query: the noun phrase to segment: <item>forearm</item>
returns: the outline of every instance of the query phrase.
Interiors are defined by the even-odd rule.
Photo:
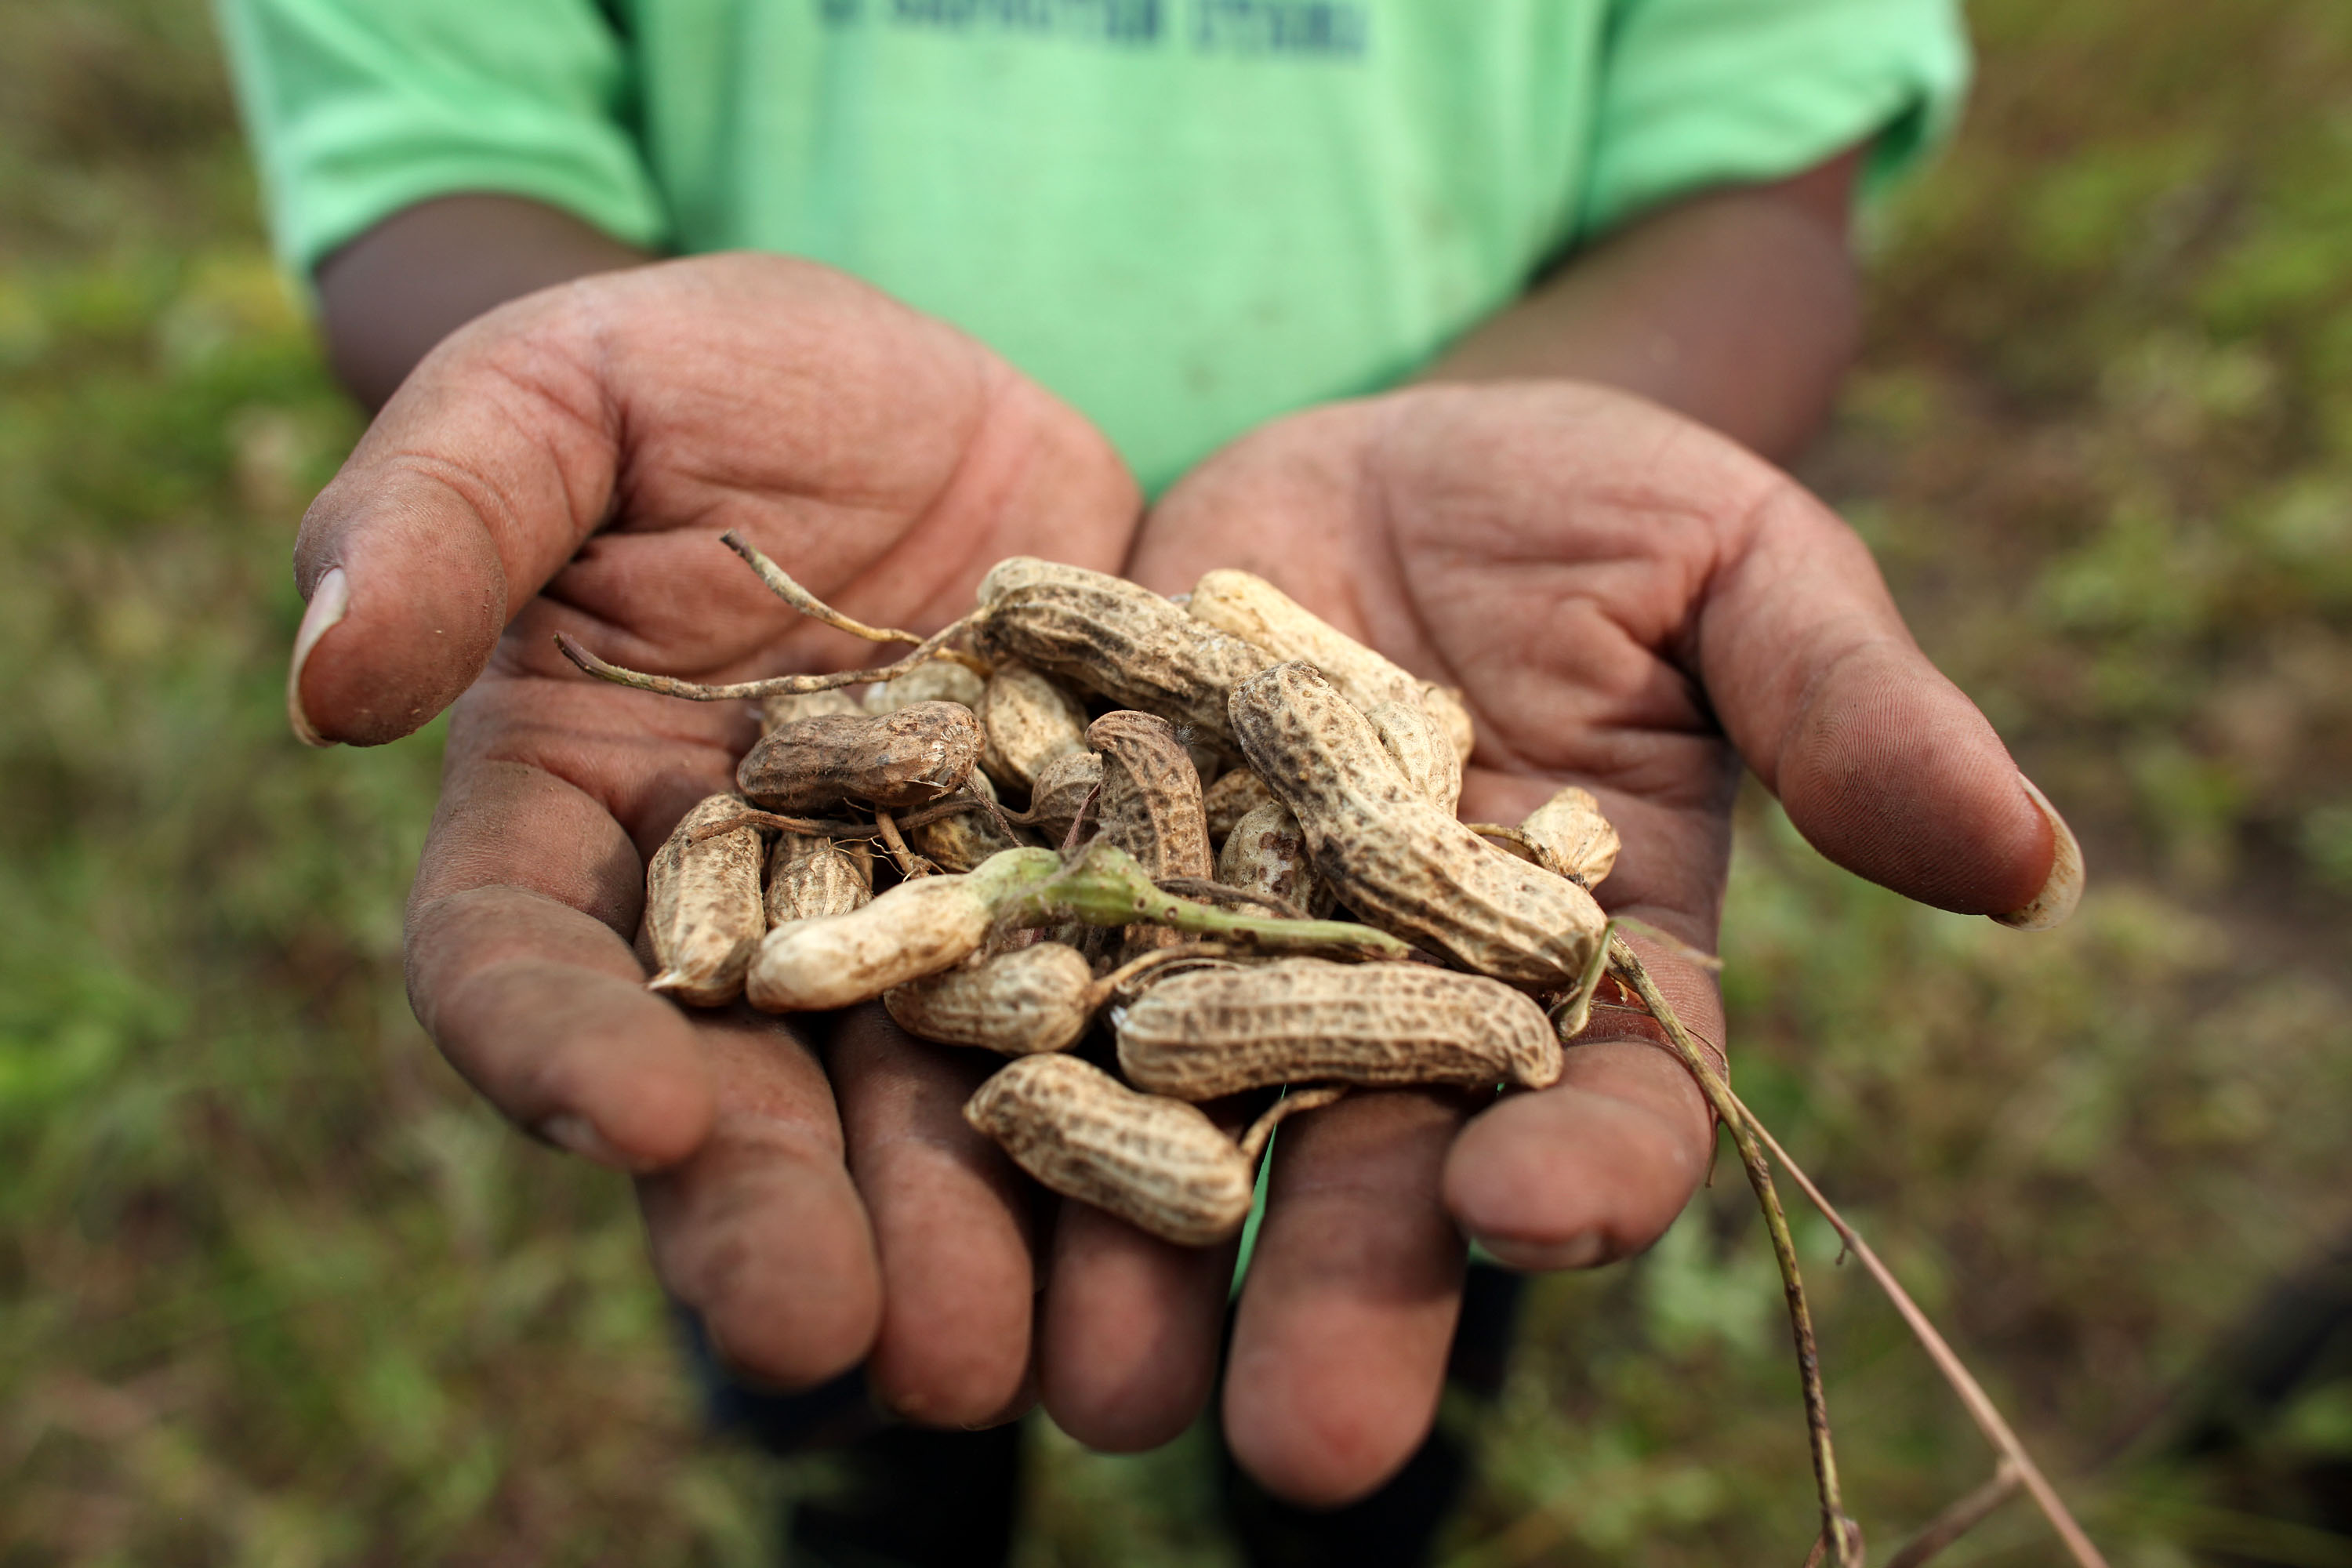
[[[559,209],[520,197],[467,194],[432,200],[397,213],[338,249],[319,265],[316,275],[331,363],[346,388],[371,411],[381,407],[416,363],[449,332],[502,302],[574,278],[635,266],[656,258]]]
[[[1774,184],[1706,193],[1663,210],[1571,257],[1559,270],[1459,340],[1423,373],[1423,380],[1470,381],[1559,377],[1602,383],[1637,393],[1719,429],[1768,458],[1785,462],[1799,453],[1824,422],[1859,338],[1859,284],[1848,241],[1847,210],[1857,153],[1849,153],[1792,179]]]

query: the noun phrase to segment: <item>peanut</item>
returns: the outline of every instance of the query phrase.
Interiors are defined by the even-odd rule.
[[[979,1047],[1010,1056],[1064,1050],[1084,1035],[1099,1000],[1089,963],[1078,951],[1060,942],[1043,942],[891,988],[883,994],[884,1005],[897,1023],[912,1034],[941,1043]]]
[[[864,711],[859,703],[844,690],[836,689],[799,694],[788,693],[769,696],[760,700],[761,730],[764,735],[801,719],[824,715],[856,714]]]
[[[1103,772],[1101,756],[1089,751],[1056,758],[1039,772],[1032,794],[1032,805],[1025,817],[1049,846],[1060,846],[1067,839],[1081,810],[1098,795]]]
[[[972,771],[983,742],[979,723],[969,709],[950,702],[920,702],[880,717],[859,714],[824,714],[796,720],[764,736],[746,755],[736,772],[739,788],[756,804],[776,812],[809,811],[856,800],[892,810],[924,804],[953,792]]]
[[[895,679],[869,685],[860,703],[863,712],[880,717],[922,701],[950,701],[978,710],[985,687],[980,676],[963,666],[941,660],[920,665]]]
[[[1438,723],[1419,703],[1381,702],[1365,712],[1381,742],[1408,781],[1421,794],[1449,815],[1456,811],[1463,782],[1462,762]]]
[[[1230,836],[1237,823],[1252,810],[1275,799],[1258,774],[1247,767],[1236,766],[1227,771],[1203,790],[1203,806],[1207,828],[1213,844],[1222,844]]]
[[[1576,982],[1600,939],[1607,920],[1584,889],[1496,849],[1412,787],[1391,759],[1369,721],[1312,667],[1295,662],[1278,665],[1237,685],[1232,700],[1233,729],[1250,763],[1298,818],[1319,876],[1367,923],[1444,954],[1462,967],[1522,985],[1556,989]]]
[[[1582,788],[1568,785],[1523,820],[1518,830],[1538,854],[1537,863],[1589,889],[1601,883],[1613,868],[1622,847],[1618,832],[1601,813],[1596,797]]]
[[[960,789],[940,805],[962,805],[965,808],[904,828],[908,847],[947,872],[968,872],[999,851],[1021,846],[1022,841],[1009,832],[996,813],[987,808],[995,803],[995,794],[985,773],[975,768]]]
[[[1000,904],[1044,882],[1060,868],[1059,858],[1049,849],[1024,848],[1001,853],[971,873],[925,877],[896,886],[854,911],[777,926],[761,943],[746,977],[745,993],[752,1006],[773,1012],[829,1010],[872,999],[889,988],[954,965],[982,946],[995,922]]]
[[[1066,1054],[1022,1057],[986,1080],[963,1108],[966,1121],[995,1140],[1023,1169],[1053,1191],[1103,1209],[1178,1246],[1207,1246],[1237,1233],[1251,1206],[1255,1163],[1200,1110],[1180,1101],[1135,1093],[1099,1069]]]
[[[1381,703],[1394,702],[1427,710],[1438,721],[1439,737],[1455,747],[1458,761],[1466,761],[1471,750],[1468,716],[1453,690],[1423,680],[1321,619],[1266,580],[1246,572],[1223,568],[1202,574],[1188,598],[1190,614],[1266,650],[1277,659],[1304,661],[1322,670],[1350,703],[1368,713]]]
[[[1097,817],[1102,840],[1130,854],[1150,879],[1209,878],[1213,870],[1197,771],[1172,725],[1155,715],[1123,710],[1103,715],[1088,727],[1087,740],[1101,757],[1104,769]],[[1127,928],[1122,952],[1129,956],[1181,942],[1180,934],[1160,927],[1139,924]]]
[[[979,646],[992,661],[1023,660],[1127,708],[1157,713],[1192,730],[1193,739],[1228,750],[1232,747],[1225,700],[1236,682],[1275,661],[1261,649],[1191,616],[1169,600],[1119,578],[1025,556],[1001,562],[980,584]]]
[[[846,845],[828,837],[783,834],[770,852],[765,902],[766,921],[771,929],[791,921],[850,912],[872,900],[872,857],[865,844]]]
[[[1224,840],[1218,856],[1216,880],[1227,886],[1276,898],[1317,919],[1328,914],[1336,900],[1316,875],[1303,832],[1288,807],[1270,799],[1243,816]]]
[[[733,795],[713,795],[688,811],[647,865],[646,921],[658,969],[648,986],[700,1007],[723,1005],[742,990],[747,965],[766,927],[761,895],[761,837],[757,828],[748,826],[695,842],[694,829],[733,817],[745,804]]]
[[[979,711],[988,739],[981,763],[994,780],[1012,791],[1033,792],[1040,771],[1055,759],[1087,751],[1085,708],[1040,670],[1014,662],[1000,665],[988,680]]]
[[[1419,964],[1340,964],[1315,959],[1288,959],[1264,965],[1193,970],[1158,981],[1118,1018],[1119,1068],[1138,1089],[1196,1101],[1278,1083],[1328,1081],[1370,1086],[1443,1083],[1489,1087],[1502,1083],[1543,1089],[1558,1079],[1564,1059],[1553,1026],[1536,1002],[1500,982]]]

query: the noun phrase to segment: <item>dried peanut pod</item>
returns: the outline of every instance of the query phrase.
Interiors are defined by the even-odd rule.
[[[982,652],[992,661],[1021,660],[1128,708],[1155,713],[1191,728],[1193,741],[1231,748],[1226,699],[1235,683],[1275,661],[1263,650],[1196,618],[1161,596],[1117,577],[1027,557],[1002,561],[983,580],[978,592],[983,613],[978,634]]]
[[[799,720],[824,715],[857,714],[865,710],[845,689],[832,689],[824,691],[772,695],[760,700],[761,731],[766,734]]]
[[[794,921],[848,913],[872,900],[872,861],[870,848],[863,844],[846,845],[827,837],[783,834],[770,851],[765,901],[766,921],[771,929]]]
[[[1475,724],[1460,689],[1423,680],[1421,684],[1423,704],[1454,747],[1458,760],[1465,765],[1475,750]]]
[[[1060,847],[1067,838],[1079,812],[1097,794],[1103,777],[1102,759],[1097,752],[1085,752],[1055,759],[1039,773],[1032,795],[1032,802],[1028,816],[1032,828],[1051,847]]]
[[[1276,799],[1255,771],[1242,765],[1229,769],[1203,790],[1203,806],[1207,828],[1213,844],[1221,844],[1230,836],[1238,821],[1251,811]]]
[[[1117,1014],[1120,1068],[1131,1083],[1151,1093],[1196,1101],[1279,1083],[1325,1081],[1366,1086],[1426,1084],[1549,1086],[1564,1067],[1560,1041],[1541,1006],[1500,982],[1417,963],[1341,964],[1316,959],[1292,959],[1264,965],[1192,970],[1157,981],[1138,1001]]]
[[[1086,738],[1102,760],[1102,789],[1097,810],[1102,837],[1132,856],[1154,881],[1171,877],[1208,878],[1213,867],[1197,773],[1173,726],[1157,715],[1124,710],[1104,714],[1089,726]]]
[[[1137,1093],[1076,1057],[1045,1053],[1018,1058],[983,1083],[963,1108],[967,1121],[996,1141],[1021,1167],[1054,1192],[1097,1206],[1179,1246],[1207,1246],[1236,1233],[1251,1207],[1255,1163],[1194,1106]]]
[[[892,810],[921,805],[952,793],[971,773],[983,742],[979,722],[969,708],[950,702],[920,702],[880,717],[863,714],[818,715],[795,721],[761,738],[738,764],[739,789],[761,807],[782,813],[818,811],[853,799]]]
[[[1457,809],[1463,781],[1462,761],[1437,721],[1418,702],[1382,702],[1365,711],[1381,743],[1407,780],[1423,796],[1450,814]]]
[[[1002,664],[988,679],[979,711],[987,738],[981,766],[1006,788],[1025,793],[1033,790],[1039,773],[1054,759],[1087,752],[1085,708],[1045,673],[1017,661]]]
[[[1048,849],[1007,850],[969,874],[928,876],[896,886],[854,911],[777,927],[761,942],[745,980],[745,994],[753,1006],[772,1012],[829,1010],[872,999],[893,986],[949,968],[978,950],[989,934],[1000,902],[1040,884],[1060,868],[1059,857]]]
[[[984,689],[981,676],[967,667],[944,659],[934,659],[888,681],[878,681],[867,687],[861,703],[863,712],[879,717],[922,701],[950,701],[978,710]]]
[[[1611,873],[1621,849],[1621,839],[1616,830],[1601,813],[1596,797],[1580,787],[1568,785],[1523,820],[1518,828],[1526,840],[1538,853],[1538,863],[1588,888],[1596,886]]]
[[[892,988],[882,996],[892,1018],[909,1032],[939,1043],[979,1047],[1010,1056],[1065,1050],[1085,1034],[1098,1001],[1090,964],[1077,950],[1056,942],[1040,942]]]
[[[1607,920],[1582,887],[1498,851],[1411,786],[1390,757],[1369,721],[1312,667],[1295,662],[1277,666],[1238,685],[1232,701],[1234,729],[1249,762],[1301,823],[1319,876],[1332,886],[1339,900],[1366,923],[1443,954],[1463,967],[1520,985],[1554,989],[1574,984],[1601,936]]]
[[[969,872],[995,854],[1024,844],[986,805],[995,803],[995,793],[983,772],[975,768],[960,789],[940,805],[964,804],[966,808],[903,829],[909,847],[948,872]]]
[[[694,841],[696,829],[728,820],[744,809],[741,798],[724,794],[709,796],[688,812],[647,866],[646,920],[658,969],[648,986],[698,1006],[723,1005],[741,991],[747,966],[766,927],[761,895],[761,837],[756,827],[749,826]]]
[[[1279,898],[1312,918],[1325,918],[1337,901],[1316,874],[1304,833],[1288,807],[1271,799],[1243,816],[1224,840],[1218,855],[1216,880],[1230,887]]]

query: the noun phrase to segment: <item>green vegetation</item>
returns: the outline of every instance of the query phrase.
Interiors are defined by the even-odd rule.
[[[2298,1468],[2352,1459],[2352,1392],[2315,1390],[2226,1460],[2163,1459],[2164,1405],[2264,1288],[2352,1227],[2342,1152],[2352,1104],[2352,12],[2336,0],[1987,0],[1982,87],[1963,141],[1877,225],[1874,331],[1843,419],[1808,475],[1867,532],[1924,641],[2084,832],[2095,890],[2073,926],[2040,938],[1908,907],[1822,864],[1760,798],[1745,802],[1726,971],[1741,1090],[1936,1313],[2122,1564],[2352,1563],[2352,1542],[2296,1521]],[[410,1021],[399,982],[398,906],[433,794],[437,734],[373,752],[305,753],[284,731],[281,661],[299,612],[285,559],[299,510],[355,434],[260,246],[246,167],[200,11],[150,0],[26,0],[0,55],[0,1564],[759,1562],[783,1484],[758,1462],[700,1440],[623,1183],[528,1143],[476,1105]],[[1796,1563],[1812,1527],[1801,1418],[1761,1229],[1731,1166],[1662,1246],[1633,1267],[1542,1283],[1503,1405],[1475,1417],[1486,1474],[1452,1541],[1455,1564]],[[1885,1550],[1990,1467],[1967,1420],[1823,1226],[1801,1222],[1851,1502]],[[1029,1563],[1222,1563],[1197,1444],[1113,1462],[1041,1432]],[[2029,1509],[2014,1502],[1944,1562],[2055,1562]]]

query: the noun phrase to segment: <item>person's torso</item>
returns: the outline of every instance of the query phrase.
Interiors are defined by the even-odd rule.
[[[684,250],[748,247],[790,252],[835,265],[971,331],[1097,420],[1155,490],[1216,445],[1285,410],[1388,384],[1523,288],[1532,269],[1570,237],[1589,140],[1607,0],[620,0],[638,61],[639,133]]]

